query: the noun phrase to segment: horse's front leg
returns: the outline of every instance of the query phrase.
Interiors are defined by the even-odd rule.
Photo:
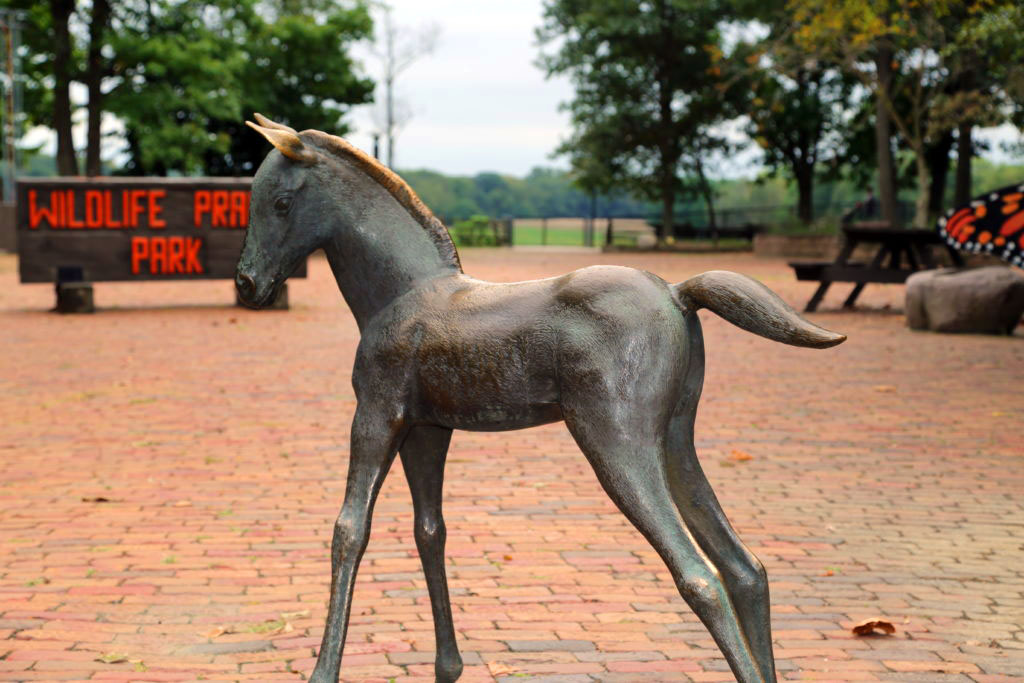
[[[444,552],[446,530],[442,514],[442,491],[445,460],[452,433],[450,429],[424,425],[412,428],[400,449],[401,458],[413,498],[415,514],[415,537],[428,587],[434,621],[436,646],[435,677],[439,683],[450,683],[458,679],[463,669],[463,663],[457,647],[446,577]]]
[[[328,615],[317,663],[309,681],[316,683],[336,683],[339,677],[341,658],[348,624],[353,587],[358,566],[369,539],[372,510],[377,495],[396,453],[404,433],[402,421],[384,411],[359,404],[352,424],[350,458],[346,491],[343,506],[335,524],[331,549],[332,579]]]

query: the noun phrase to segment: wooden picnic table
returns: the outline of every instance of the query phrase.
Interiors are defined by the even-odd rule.
[[[814,312],[833,282],[853,282],[855,286],[844,303],[844,307],[852,307],[867,283],[902,283],[915,271],[939,267],[934,258],[933,247],[938,244],[946,248],[955,266],[963,266],[962,255],[943,241],[936,231],[915,229],[897,229],[884,222],[864,222],[842,225],[843,245],[834,261],[796,261],[789,264],[795,271],[797,279],[803,281],[818,281],[820,285],[806,305],[805,311]],[[878,245],[874,257],[867,263],[850,261],[856,248],[862,244]]]

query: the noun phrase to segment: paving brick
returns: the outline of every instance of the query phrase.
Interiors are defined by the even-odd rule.
[[[230,282],[99,283],[93,316],[53,316],[51,286],[17,284],[15,257],[0,257],[0,680],[299,680],[313,669],[329,593],[329,539],[344,491],[349,426],[355,406],[349,375],[359,335],[321,256],[310,259],[310,278],[291,283],[292,311],[280,314],[234,309]],[[839,310],[843,292],[832,293],[813,320],[849,335],[848,343],[824,352],[796,349],[764,341],[703,312],[708,374],[696,427],[697,451],[731,521],[769,571],[779,674],[785,680],[1003,683],[1024,678],[1024,571],[1018,559],[1024,528],[1024,456],[1019,439],[1024,338],[918,334],[903,328],[901,286],[869,285],[856,312]],[[662,561],[608,499],[563,425],[552,425],[513,434],[457,433],[449,454],[444,495],[455,626],[466,665],[463,681],[732,681],[732,675],[709,635],[679,596]],[[413,539],[412,511],[401,467],[396,462],[377,503],[372,536],[357,581],[342,680],[433,681],[434,641],[429,602]],[[465,250],[466,272],[497,282],[546,277],[598,262],[640,267],[675,282],[716,267],[752,274],[799,308],[814,288],[795,281],[785,263],[742,255],[597,254],[586,250]],[[849,627],[874,616],[893,622],[894,636],[857,639]],[[103,663],[118,656],[145,662],[147,673],[128,663]],[[737,462],[734,449],[753,457]]]

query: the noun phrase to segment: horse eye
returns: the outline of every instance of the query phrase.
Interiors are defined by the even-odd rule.
[[[276,212],[283,213],[287,212],[290,207],[292,202],[290,197],[278,197],[274,203],[274,208]]]

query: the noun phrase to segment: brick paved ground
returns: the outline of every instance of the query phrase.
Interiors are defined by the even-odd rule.
[[[328,588],[328,539],[342,494],[353,397],[348,378],[358,333],[321,259],[311,260],[310,279],[292,283],[293,309],[287,313],[235,310],[229,282],[96,286],[97,316],[50,315],[51,287],[17,285],[13,256],[0,258],[0,680],[299,680],[312,669]],[[846,292],[835,292],[815,320],[850,335],[850,342],[829,352],[796,349],[762,340],[705,315],[709,373],[696,429],[702,459],[730,517],[770,572],[778,667],[784,679],[830,680],[1007,681],[1024,679],[1024,450],[1021,446],[1024,339],[912,334],[902,326],[900,287],[868,286],[859,313],[834,312]],[[723,659],[675,591],[660,560],[612,506],[561,424],[509,434],[457,434],[448,461],[446,497],[449,569],[459,641],[467,666],[464,680],[731,681]],[[429,610],[411,531],[411,503],[397,465],[383,491],[356,591],[344,680],[431,680],[433,644]],[[782,263],[741,256],[602,255],[580,251],[469,251],[463,255],[469,273],[498,281],[546,276],[597,261],[637,265],[675,281],[716,266],[752,273],[800,306],[812,287],[795,281]],[[897,626],[894,637],[856,638],[850,625],[877,615]]]

